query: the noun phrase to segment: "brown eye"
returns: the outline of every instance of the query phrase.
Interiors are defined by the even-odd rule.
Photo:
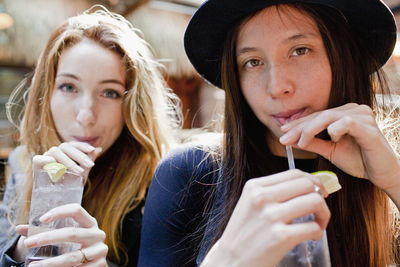
[[[306,54],[309,52],[309,49],[305,47],[299,47],[301,48],[297,48],[293,51],[292,55],[294,56],[298,56]]]
[[[262,64],[260,60],[256,59],[252,59],[248,61],[245,64],[246,67],[256,67],[261,65]]]

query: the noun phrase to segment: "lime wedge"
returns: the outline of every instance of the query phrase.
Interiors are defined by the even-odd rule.
[[[58,181],[65,173],[67,170],[66,166],[60,163],[54,162],[53,163],[49,163],[44,166],[43,169],[47,172],[51,179],[54,183]]]
[[[339,183],[337,175],[333,172],[329,171],[316,171],[318,172],[313,172],[312,174],[319,178],[320,182],[321,182],[325,189],[328,193],[329,194],[333,193],[341,189],[342,188],[340,184]]]

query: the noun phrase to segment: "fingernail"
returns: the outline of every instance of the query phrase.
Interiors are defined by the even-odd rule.
[[[286,143],[289,139],[290,136],[287,134],[283,134],[285,135],[282,135],[279,139],[281,143]]]
[[[82,167],[78,166],[75,166],[71,168],[73,171],[79,174],[84,172],[84,169]]]
[[[90,145],[87,146],[88,153],[93,152],[95,149],[96,148]]]
[[[90,167],[94,166],[94,162],[88,159],[85,159],[83,162],[86,167]]]
[[[30,237],[24,240],[24,242],[25,246],[29,247],[34,246],[37,242],[38,241],[36,237]]]
[[[47,213],[46,213],[39,218],[40,221],[44,223],[49,222],[52,216],[49,212]]]
[[[281,130],[284,131],[288,130],[289,128],[288,124],[283,125],[281,126]]]
[[[28,267],[40,267],[43,265],[38,261],[34,262],[33,262],[28,265]]]
[[[297,145],[301,148],[303,148],[305,144],[304,143],[303,137],[301,137],[298,142]]]

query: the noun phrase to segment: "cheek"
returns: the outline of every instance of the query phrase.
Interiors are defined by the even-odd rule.
[[[246,77],[241,79],[240,84],[242,93],[246,101],[253,111],[257,111],[257,107],[261,105],[268,99],[266,87],[266,82],[264,77],[251,77],[251,75],[246,76]]]
[[[68,113],[69,112],[65,112],[66,106],[67,103],[60,101],[56,94],[53,94],[50,101],[50,109],[54,124],[56,125],[56,128],[58,128],[62,122],[66,120],[67,119],[66,117]]]
[[[330,65],[327,61],[325,64],[317,65],[313,70],[313,74],[306,79],[307,83],[305,88],[308,88],[308,94],[311,98],[312,95],[314,105],[318,107],[318,110],[326,109],[328,106],[331,91],[332,81],[332,77]]]
[[[122,130],[125,123],[124,120],[123,112],[122,112],[121,108],[115,108],[117,109],[107,111],[109,112],[103,112],[103,123],[105,123],[104,127],[108,128],[108,132],[110,132],[113,139],[115,138],[116,139],[120,134]]]
[[[322,109],[326,109],[328,107],[331,90],[332,84],[332,79],[330,71],[330,68],[328,73],[327,71],[325,76],[321,75],[320,77],[324,77],[326,78],[321,78],[321,80],[317,81],[321,86],[321,88],[319,88],[319,94],[316,94],[320,96],[321,107]]]

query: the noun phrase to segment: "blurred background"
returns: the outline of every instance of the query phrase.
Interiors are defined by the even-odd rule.
[[[184,116],[184,129],[193,129],[203,127],[214,130],[223,108],[224,92],[203,81],[195,71],[186,57],[183,46],[183,34],[190,17],[203,0],[0,0],[0,161],[5,162],[9,153],[16,144],[17,134],[15,129],[6,119],[5,104],[9,95],[19,82],[31,72],[40,53],[52,31],[67,18],[83,11],[95,4],[100,4],[105,6],[110,10],[125,16],[136,27],[142,30],[145,39],[153,46],[156,56],[166,67],[165,78],[169,85],[181,99]],[[400,44],[385,67],[386,71],[395,94],[400,94]],[[400,26],[400,0],[385,0],[384,2],[391,8],[395,15],[397,23]],[[0,169],[0,180],[1,178],[2,169]]]

